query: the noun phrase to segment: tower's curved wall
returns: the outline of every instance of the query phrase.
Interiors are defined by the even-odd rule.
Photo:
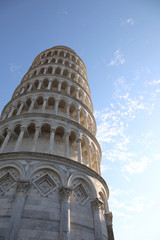
[[[1,115],[0,128],[0,233],[0,239],[24,240],[28,239],[81,240],[91,240],[110,239],[109,226],[110,215],[107,204],[108,196],[108,187],[100,175],[101,150],[98,142],[96,139],[96,123],[93,114],[93,105],[91,99],[87,76],[86,68],[83,62],[79,57],[72,49],[62,46],[57,46],[40,53],[35,59],[19,85],[14,92],[12,98],[4,108]]]

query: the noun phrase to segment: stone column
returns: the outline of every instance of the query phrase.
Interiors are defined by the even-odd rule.
[[[30,83],[30,85],[28,89],[28,91],[31,91],[32,87],[32,83]]]
[[[35,102],[35,98],[32,98],[31,100],[31,104],[29,108],[28,113],[31,113],[33,109]]]
[[[88,150],[89,160],[89,167],[92,168],[91,155],[91,147],[92,146],[88,145],[87,150]]]
[[[59,239],[57,240],[70,240],[70,196],[72,192],[72,189],[67,187],[61,187],[59,191],[60,195],[61,203],[60,222],[59,237]]]
[[[70,118],[70,110],[69,112],[70,107],[70,103],[68,103],[66,107],[66,117],[69,118]]]
[[[88,128],[87,119],[87,115],[85,114],[84,116],[85,126],[86,130]]]
[[[18,138],[15,146],[14,151],[18,151],[19,148],[21,144],[25,131],[26,130],[25,127],[21,127],[20,130],[21,130]]]
[[[58,110],[59,100],[57,98],[55,101],[55,105],[54,114],[56,114],[57,116]]]
[[[21,112],[23,108],[24,104],[24,102],[21,102],[21,104],[18,110],[16,115],[19,115]]]
[[[78,142],[78,162],[81,163],[82,163],[82,153],[81,144],[82,140],[80,137],[77,142]]]
[[[80,125],[80,109],[77,109],[77,121]]]
[[[40,126],[36,126],[35,129],[34,139],[33,140],[32,151],[35,152],[36,150],[37,143],[39,135],[41,130]]]
[[[70,89],[71,85],[69,84],[68,83],[67,90],[67,94],[70,94]]]
[[[54,140],[55,133],[56,129],[52,128],[51,127],[50,138],[49,148],[48,152],[51,154],[53,154]]]
[[[5,120],[7,117],[8,113],[4,113],[6,114],[3,114],[2,120]]]
[[[98,163],[98,161],[97,152],[95,155],[95,162],[97,174],[98,172],[100,174]]]
[[[85,94],[83,93],[82,99],[83,97],[82,101],[85,105]]]
[[[48,85],[47,89],[50,90],[51,88],[52,81],[50,80],[48,84]]]
[[[79,94],[78,96],[79,92],[77,88],[76,91],[76,98],[79,99]]]
[[[108,235],[108,240],[114,240],[114,236],[113,232],[112,221],[113,215],[112,217],[112,212],[110,212],[106,214],[105,215],[107,225]]]
[[[17,182],[16,193],[16,195],[14,201],[14,205],[12,211],[10,220],[8,228],[5,236],[5,240],[17,240],[18,238],[18,234],[20,226],[22,216],[24,208],[26,198],[27,194],[30,184],[28,181],[25,181],[21,180]]]
[[[16,109],[15,106],[12,106],[11,110],[8,116],[8,118],[12,117],[13,114],[15,109]]]
[[[97,198],[96,198],[91,202],[93,211],[94,224],[95,236],[95,238],[97,240],[102,240],[102,224],[100,218],[100,209],[103,204],[103,202],[102,202]]]
[[[69,158],[69,138],[70,132],[66,132],[65,135],[65,157],[68,158]]]
[[[58,91],[61,91],[61,87],[62,83],[60,80],[58,83]]]
[[[43,104],[42,107],[42,113],[46,112],[45,111],[45,110],[47,103],[47,98],[44,98]]]
[[[9,140],[12,133],[12,132],[9,128],[7,131],[7,134],[4,140],[0,150],[1,153],[4,152],[4,151]]]
[[[37,90],[40,90],[42,85],[42,81],[39,81],[39,84]]]
[[[20,94],[24,93],[25,89],[25,87],[22,87],[22,89],[20,93]]]

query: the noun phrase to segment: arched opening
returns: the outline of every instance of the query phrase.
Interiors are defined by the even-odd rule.
[[[62,64],[63,60],[62,62],[62,59],[59,59],[58,62],[60,64]]]
[[[66,134],[64,134],[65,132],[63,127],[58,127],[55,132],[54,147],[54,154],[56,155],[65,156],[65,139],[64,135]]]
[[[76,137],[76,133],[73,131],[71,131],[69,138],[69,157],[73,160],[78,161],[78,153],[77,149],[78,145],[76,139],[77,139]]]
[[[26,102],[27,107],[27,111],[28,110],[31,104],[31,98],[28,98]]]
[[[49,81],[48,79],[44,79],[43,84],[44,89],[47,89]]]
[[[64,81],[63,80],[61,87],[61,91],[66,92],[67,92],[67,83]]]
[[[26,131],[27,129],[25,136],[24,134],[23,140],[21,144],[21,151],[30,151],[32,150],[33,140],[35,132],[35,125],[34,123],[30,123],[27,128]]]
[[[75,74],[73,72],[71,75],[71,79],[74,80],[75,80]]]
[[[43,67],[40,71],[40,74],[43,74],[44,73],[44,69]]]
[[[64,57],[64,52],[62,50],[59,55],[59,56]]]
[[[77,63],[80,67],[80,62],[78,58]]]
[[[81,144],[82,154],[82,163],[86,165],[87,166],[89,166],[89,158],[87,146],[88,146],[87,141],[87,139],[83,137],[82,140]]]
[[[55,63],[55,59],[54,57],[51,61],[51,63]]]
[[[79,99],[82,103],[83,101],[83,92],[80,90],[78,94]]]
[[[76,68],[75,64],[73,64],[71,65],[72,69],[76,69]]]
[[[35,88],[37,89],[39,84],[39,80],[36,80],[34,84]]]
[[[67,61],[65,61],[65,65],[68,66],[69,66],[69,62]]]
[[[46,56],[49,57],[47,56],[51,56],[51,52],[52,51],[48,52]]]
[[[38,103],[34,106],[38,106],[37,107],[36,111],[40,111],[38,110],[42,109],[43,101],[43,97],[41,96],[40,95],[37,99],[36,103]]]
[[[50,129],[51,129],[49,124],[48,123],[44,123],[41,128],[41,133],[38,138],[37,145],[37,151],[39,152],[43,152],[48,153],[50,138]]]
[[[66,112],[66,102],[63,100],[62,99],[59,103],[58,108],[58,114],[64,116],[65,116]]]
[[[48,102],[48,103],[46,111],[48,113],[53,113],[55,103],[55,99],[53,97],[49,97]]]
[[[58,51],[56,51],[52,54],[54,55],[58,55]]]
[[[72,85],[70,89],[70,94],[74,97],[76,97],[76,93],[75,86]]]
[[[75,63],[76,60],[74,56],[72,56],[72,61],[74,61]]]
[[[76,121],[77,121],[77,115],[76,108],[74,104],[71,104],[70,109],[69,107],[70,115],[71,120]]]
[[[33,74],[34,77],[37,73],[36,69]]]
[[[65,69],[63,72],[63,76],[67,77],[68,75],[68,70]]]
[[[55,74],[60,75],[61,71],[62,70],[58,67],[57,69],[56,67]]]
[[[96,170],[96,152],[95,147],[93,143],[91,143],[91,158],[92,168],[95,172]]]
[[[52,74],[53,69],[51,68],[53,67],[49,67],[47,70],[47,74]]]
[[[44,62],[44,64],[48,64],[48,60],[47,58]]]
[[[52,81],[51,89],[56,90],[58,90],[58,79],[57,81],[56,79]]]
[[[66,58],[69,58],[70,60],[70,54],[68,53],[66,53]]]
[[[85,126],[85,116],[81,108],[80,115],[80,123],[84,128]]]
[[[78,79],[78,84],[80,84],[81,86],[82,82],[82,81],[80,77]]]

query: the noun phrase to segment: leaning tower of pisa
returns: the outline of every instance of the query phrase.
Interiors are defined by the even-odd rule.
[[[101,175],[100,169],[101,155],[101,149],[96,137],[96,123],[93,114],[93,107],[87,77],[86,67],[81,59],[72,49],[62,46],[56,46],[41,53],[36,57],[31,66],[14,92],[12,98],[4,108],[1,115],[0,128],[0,240],[113,240],[112,221],[112,216],[107,203],[109,195],[109,191],[107,185]]]

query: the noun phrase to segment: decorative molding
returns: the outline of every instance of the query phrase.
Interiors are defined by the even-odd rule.
[[[16,191],[19,193],[25,193],[26,194],[30,186],[30,182],[25,180],[18,180],[17,182]]]
[[[11,188],[16,182],[15,178],[14,178],[10,172],[7,172],[4,176],[0,178],[0,194],[2,194]]]
[[[46,197],[47,196],[58,188],[58,185],[55,180],[51,177],[49,173],[45,174],[37,178],[33,181],[33,183],[36,188],[42,195]]]
[[[73,189],[68,187],[63,186],[59,189],[60,197],[62,200],[67,200],[68,201],[70,196],[71,196]]]
[[[77,181],[75,185],[74,183],[73,190],[73,194],[78,202],[79,202],[79,204],[83,205],[88,202],[88,201],[90,198],[90,194],[88,190],[84,184],[82,182],[78,181],[78,183]]]
[[[91,203],[93,208],[101,208],[103,206],[103,202],[97,198],[95,198]]]

